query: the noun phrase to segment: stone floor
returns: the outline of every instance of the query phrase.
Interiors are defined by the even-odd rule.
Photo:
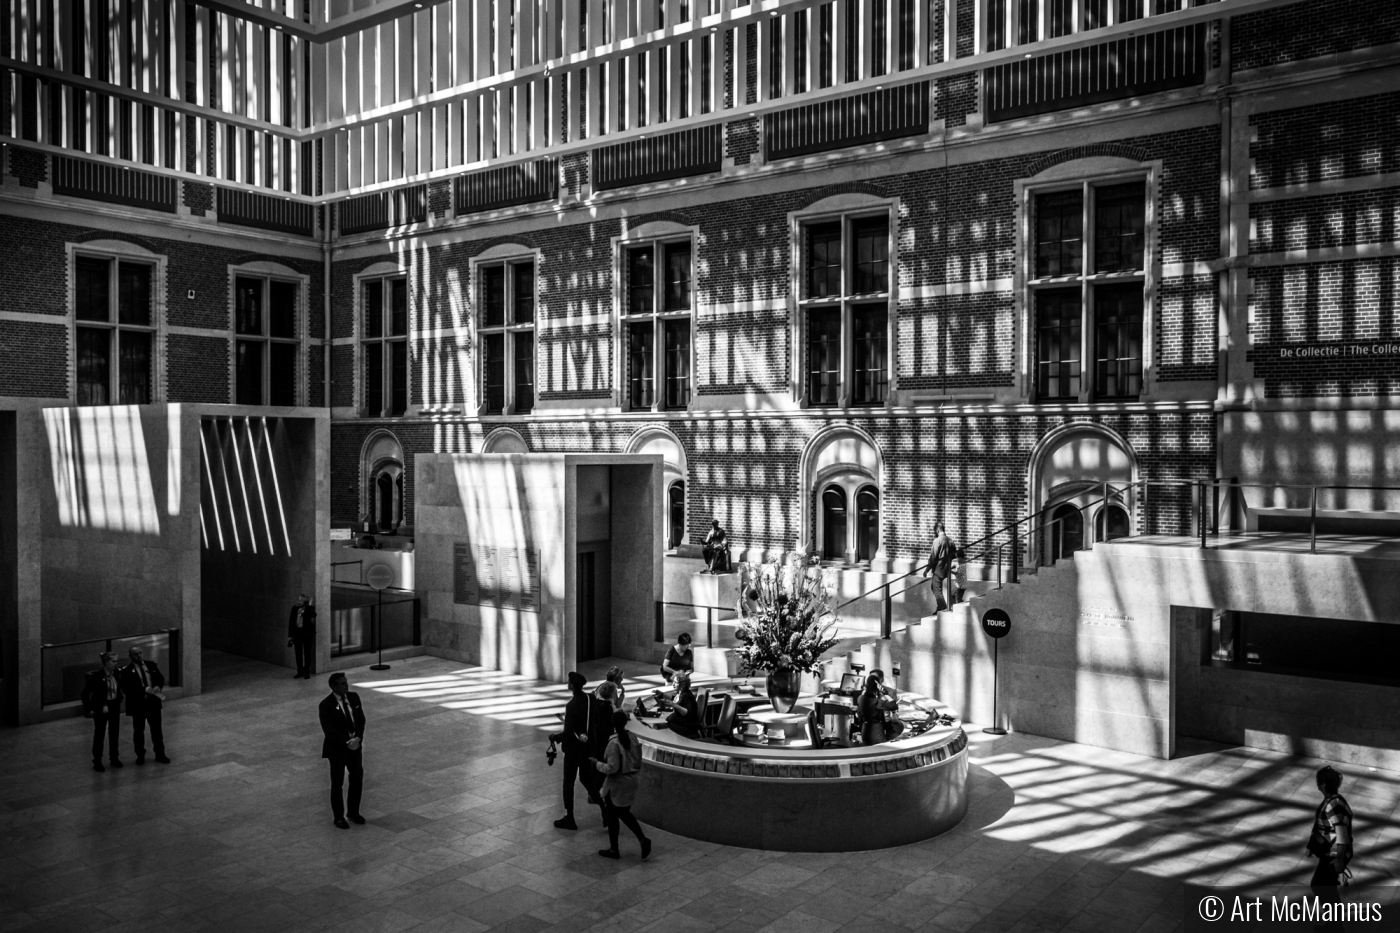
[[[583,809],[580,832],[555,831],[561,769],[546,767],[544,737],[563,701],[562,688],[427,657],[395,662],[390,672],[351,671],[367,712],[365,826],[342,831],[331,826],[315,709],[325,683],[293,681],[284,669],[213,654],[205,661],[206,694],[170,704],[166,729],[174,764],[135,766],[125,730],[126,768],[99,774],[88,769],[89,722],[77,719],[0,732],[0,931],[376,931],[662,933],[898,933],[902,931],[1168,931],[1182,927],[1182,881],[1268,885],[1305,881],[1311,867],[1302,850],[1316,796],[1312,775],[1319,763],[1244,749],[1200,746],[1169,763],[1031,736],[972,736],[972,807],[960,829],[921,845],[854,855],[790,854],[724,848],[655,832],[655,853],[644,863],[626,838],[621,862],[595,856],[604,839],[597,814]],[[1350,766],[1345,790],[1358,816],[1358,875],[1365,881],[1394,883],[1400,864],[1400,775]]]

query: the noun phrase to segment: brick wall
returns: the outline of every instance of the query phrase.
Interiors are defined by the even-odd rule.
[[[1250,122],[1255,137],[1249,148],[1252,161],[1250,185],[1254,189],[1388,173],[1400,171],[1400,91],[1251,115]]]
[[[1241,70],[1296,62],[1311,58],[1400,42],[1400,4],[1385,0],[1310,0],[1237,16],[1231,23],[1231,50],[1233,67]]]

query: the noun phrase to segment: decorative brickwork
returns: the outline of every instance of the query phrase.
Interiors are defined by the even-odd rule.
[[[7,150],[9,154],[8,173],[17,179],[22,187],[37,188],[39,183],[48,180],[48,158],[45,153],[20,147],[9,146]]]
[[[1253,161],[1250,184],[1253,189],[1283,186],[1400,171],[1400,91],[1290,109],[1259,113],[1249,117],[1256,134],[1249,150]]]
[[[1254,203],[1250,204],[1251,238],[1251,253],[1323,248],[1400,241],[1397,219],[1400,215],[1400,187],[1334,195]]]
[[[745,103],[755,103],[757,99],[758,61],[758,53],[759,31],[756,24],[751,23],[744,27],[746,36],[745,46],[747,55],[744,62],[745,72]]]
[[[194,216],[204,216],[214,208],[214,189],[212,185],[188,180],[183,180],[182,184],[183,194],[183,204],[188,207]]]
[[[976,0],[947,0],[955,4],[956,24],[955,47],[955,58],[961,58],[973,55],[975,51]]]
[[[935,119],[942,119],[946,127],[957,127],[966,125],[968,115],[979,110],[978,91],[978,79],[976,71],[946,78],[939,79],[935,82],[934,109]]]
[[[1400,42],[1400,4],[1392,2],[1339,2],[1335,0],[1309,0],[1236,16],[1231,23],[1231,50],[1233,66],[1237,71],[1301,61],[1311,58]]]
[[[760,150],[760,120],[756,117],[751,117],[734,121],[725,124],[725,156],[733,160],[735,165],[747,165]]]
[[[1148,151],[1139,146],[1128,145],[1123,143],[1098,143],[1059,150],[1032,162],[1027,170],[1030,176],[1035,176],[1055,165],[1083,158],[1107,156],[1122,158],[1144,163],[1149,162],[1153,157]]]
[[[589,184],[589,157],[587,152],[566,154],[561,158],[562,168],[562,179],[565,193],[574,198],[582,197],[583,188]]]
[[[444,217],[451,207],[452,199],[452,185],[450,181],[441,180],[428,183],[428,209],[434,218],[440,219]]]

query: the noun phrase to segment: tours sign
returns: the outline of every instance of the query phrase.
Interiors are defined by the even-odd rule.
[[[984,632],[993,639],[999,639],[1005,637],[1010,632],[1011,622],[1008,614],[1000,608],[992,608],[983,613],[981,623]]]

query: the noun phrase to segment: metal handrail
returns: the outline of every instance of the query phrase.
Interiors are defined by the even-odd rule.
[[[340,566],[355,564],[360,566],[360,572],[359,574],[362,585],[364,573],[363,559],[357,559],[330,563],[332,568]],[[332,582],[347,583],[352,583],[355,581],[347,581],[335,580],[334,575],[334,569],[332,569]]]
[[[110,651],[110,643],[113,641],[173,634],[178,632],[179,628],[170,628],[151,632],[105,636],[87,639],[55,643],[40,643],[40,649],[71,647],[79,645],[105,642]]]
[[[706,648],[713,648],[713,628],[715,611],[734,611],[738,615],[738,608],[706,606],[692,603],[663,600],[658,600],[656,604],[656,620],[654,636],[656,642],[664,642],[664,607],[673,606],[707,610],[706,617]]]

